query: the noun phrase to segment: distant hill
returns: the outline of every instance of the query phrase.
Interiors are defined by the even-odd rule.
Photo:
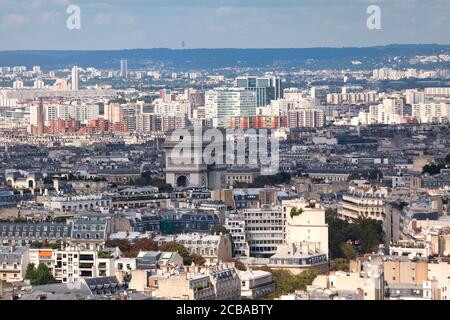
[[[86,67],[90,66],[102,69],[119,69],[119,62],[122,57],[128,59],[129,68],[141,68],[162,65],[180,70],[208,70],[218,68],[236,67],[265,68],[304,68],[308,69],[329,68],[353,68],[351,61],[356,60],[361,61],[364,67],[372,68],[390,63],[400,66],[405,66],[409,64],[409,59],[405,59],[393,61],[393,57],[409,58],[418,55],[428,55],[444,53],[450,53],[450,45],[443,45],[430,44],[426,45],[394,45],[360,48],[323,48],[249,49],[168,49],[162,48],[103,51],[0,51],[0,66],[12,66],[23,65],[28,67],[39,65],[46,69],[69,67],[75,65]]]

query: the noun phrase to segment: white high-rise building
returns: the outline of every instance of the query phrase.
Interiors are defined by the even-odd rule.
[[[232,117],[247,116],[251,116],[256,115],[257,104],[256,97],[256,92],[248,91],[243,88],[217,88],[212,90],[207,91],[205,97],[205,109],[206,117],[212,119],[212,123],[214,127],[226,128],[230,127]]]
[[[44,81],[42,79],[38,79],[34,81],[34,88],[37,89],[43,89],[45,85],[44,86]]]
[[[420,123],[446,123],[450,122],[450,104],[442,103],[434,103],[426,104],[422,104],[412,105],[412,116],[416,118]]]
[[[385,98],[387,99],[383,99],[383,105],[386,110],[388,110],[389,113],[396,114],[400,116],[403,116],[404,110],[404,104],[403,99],[397,98]]]
[[[64,120],[76,119],[76,109],[74,105],[68,104],[60,104],[62,105],[58,105],[57,112],[58,118]]]
[[[13,89],[18,90],[20,90],[24,88],[24,85],[22,80],[20,79],[16,79],[13,83]]]
[[[82,122],[80,123],[87,124],[91,120],[98,119],[99,115],[99,106],[95,104],[92,105],[88,104],[62,104],[57,106],[57,118],[64,120],[77,120]]]
[[[271,101],[281,99],[283,96],[283,92],[281,82],[281,78],[273,76],[263,77],[249,77],[245,76],[243,77],[238,77],[236,80],[236,87],[247,89],[245,90],[256,92],[257,105],[258,107],[267,106]]]
[[[36,104],[34,104],[30,106],[30,125],[37,126],[38,124],[38,105]]]
[[[57,120],[58,118],[58,110],[57,105],[44,105],[44,120],[46,125],[48,125],[50,121]]]
[[[77,106],[79,110],[78,114],[80,119],[76,119],[81,121],[81,123],[86,124],[91,120],[94,120],[99,118],[99,105],[95,104],[90,105],[86,104],[82,104],[81,106]]]
[[[406,105],[407,104],[411,105],[425,103],[425,92],[416,90],[405,90]]]
[[[71,77],[71,89],[74,91],[78,91],[79,87],[79,83],[78,85],[79,79],[79,71],[77,66],[75,66],[72,68]]]

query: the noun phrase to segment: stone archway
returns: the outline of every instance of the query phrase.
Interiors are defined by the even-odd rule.
[[[188,179],[185,175],[181,175],[177,178],[176,183],[177,187],[181,187],[183,188],[188,186]]]

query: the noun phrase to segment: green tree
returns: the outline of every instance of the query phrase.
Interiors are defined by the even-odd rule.
[[[348,272],[349,270],[349,262],[347,259],[339,258],[331,261],[330,262],[330,271],[344,271]]]
[[[279,174],[268,176],[256,176],[254,179],[253,183],[249,184],[243,183],[236,183],[235,186],[238,187],[262,188],[268,185],[274,185],[288,183],[291,181],[291,176],[289,173],[283,172],[277,173]]]
[[[262,267],[257,269],[267,271],[272,273],[272,277],[276,284],[276,289],[274,293],[266,297],[266,299],[270,299],[277,298],[283,295],[295,292],[297,290],[306,290],[307,286],[312,284],[313,280],[321,273],[316,269],[314,268],[306,270],[299,274],[293,275],[290,271],[284,270],[277,270],[266,267]]]
[[[361,253],[370,253],[376,251],[379,245],[379,244],[383,243],[383,237],[382,222],[371,219],[359,218],[354,223],[349,225],[349,232],[348,237],[355,242],[359,243]]]
[[[56,282],[50,270],[45,264],[41,263],[39,264],[37,268],[35,268],[34,264],[30,263],[27,267],[26,274],[25,278],[30,280],[31,285],[42,285],[51,284]]]
[[[118,247],[122,253],[126,254],[125,253],[130,251],[132,246],[128,240],[122,239],[113,239],[111,240],[107,240],[105,243],[105,247],[109,248],[113,248]]]
[[[164,179],[157,178],[153,177],[151,172],[144,172],[141,174],[141,178],[135,180],[133,184],[137,186],[151,186],[158,187],[159,191],[163,193],[168,192],[170,192],[174,189],[171,185],[166,183]]]
[[[347,243],[343,243],[340,247],[342,254],[346,259],[354,259],[358,256],[358,252],[352,244]]]
[[[25,278],[31,280],[36,278],[36,269],[34,263],[29,263],[26,270]]]
[[[163,252],[178,252],[183,259],[183,261],[185,265],[189,265],[192,263],[192,259],[190,255],[188,250],[182,245],[174,241],[173,241],[162,244],[159,248],[159,250]]]
[[[202,266],[205,265],[206,261],[206,259],[202,256],[198,254],[192,254],[190,257],[193,263],[198,266]]]
[[[151,239],[145,238],[139,240],[133,244],[129,251],[127,251],[124,255],[127,257],[136,257],[139,253],[141,251],[156,251],[158,250],[158,246],[156,242]]]
[[[98,251],[98,258],[103,259],[108,259],[112,258],[112,256],[111,252],[100,251],[99,253]]]
[[[240,270],[241,271],[246,271],[247,269],[246,265],[239,260],[235,259],[234,262],[236,269]]]
[[[436,164],[432,163],[434,164],[429,164],[424,166],[422,172],[423,174],[427,173],[431,175],[436,175],[440,173],[441,169],[444,169],[445,167],[445,165],[443,164]]]
[[[231,232],[223,225],[218,224],[213,226],[212,227],[210,231],[210,232],[213,236],[215,234],[220,234],[220,233],[224,234],[228,234]]]
[[[303,208],[297,208],[293,207],[290,212],[291,219],[292,218],[296,216],[300,216],[304,211]]]
[[[31,241],[30,248],[37,249],[42,248],[42,243],[41,243],[37,241],[33,241],[32,243]]]
[[[353,249],[357,250],[357,254],[362,254],[374,252],[383,241],[383,237],[382,222],[374,220],[362,218],[358,219],[352,223],[346,221],[338,218],[336,211],[331,210],[327,210],[326,215],[326,222],[329,227],[329,245],[330,255],[332,259],[341,258],[347,258],[346,254],[350,253],[348,247],[343,247],[347,250],[345,255],[341,246],[350,240],[358,245]]]

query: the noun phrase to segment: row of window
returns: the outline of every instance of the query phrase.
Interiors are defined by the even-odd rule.
[[[49,226],[51,227],[45,226],[38,226],[28,225],[30,226],[25,225],[21,226],[17,225],[16,226],[12,225],[6,226],[8,225],[4,225],[3,227],[2,225],[2,231],[14,231],[14,229],[17,231],[23,231],[21,232],[28,231],[41,231],[42,228],[42,231],[63,231],[67,232],[70,228],[67,226]]]

